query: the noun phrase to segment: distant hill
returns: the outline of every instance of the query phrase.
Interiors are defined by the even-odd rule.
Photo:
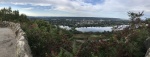
[[[49,20],[52,19],[50,20],[63,19],[68,19],[81,20],[96,20],[101,19],[99,20],[104,20],[117,21],[123,21],[123,19],[119,18],[111,18],[99,17],[51,17],[39,16],[28,16],[28,18],[32,20],[37,19]]]

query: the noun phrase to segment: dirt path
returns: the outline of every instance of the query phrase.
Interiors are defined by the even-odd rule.
[[[11,29],[7,28],[0,28],[0,57],[16,57],[16,42],[17,42],[15,38],[15,33],[13,33],[13,31]]]

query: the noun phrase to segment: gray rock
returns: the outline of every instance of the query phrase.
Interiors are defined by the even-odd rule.
[[[0,23],[0,57],[32,57],[31,50],[30,51],[30,46],[28,44],[27,38],[25,37],[25,33],[21,28],[19,23],[16,23],[4,21]],[[9,38],[11,39],[8,39]]]
[[[145,57],[150,57],[150,37],[148,37],[144,42],[145,46],[147,50],[147,51],[145,55]]]
[[[144,42],[146,49],[149,49],[150,47],[150,37],[148,37]]]

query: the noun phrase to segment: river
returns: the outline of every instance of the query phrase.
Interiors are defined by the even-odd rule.
[[[106,27],[80,27],[74,28],[78,31],[85,32],[99,32],[110,31],[111,33],[113,26],[108,26]],[[116,30],[121,30],[126,27],[130,25],[120,25],[117,27],[120,28]],[[68,26],[64,26],[60,25],[59,27],[64,29],[69,30],[72,28]],[[115,25],[115,27],[116,27],[116,26]]]
[[[112,31],[112,28],[114,27],[78,27],[74,29],[78,30],[76,31],[87,32],[101,32],[108,31]],[[70,28],[72,27],[65,26],[60,26],[58,27],[68,30],[72,29]]]

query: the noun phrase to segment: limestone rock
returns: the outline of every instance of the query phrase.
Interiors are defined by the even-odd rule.
[[[15,45],[16,43],[16,57],[32,57],[31,51],[29,46],[28,43],[26,36],[25,38],[25,33],[21,28],[19,23],[16,23],[4,21],[2,22],[0,22],[0,28],[3,27],[9,28],[16,34],[15,38],[16,42]]]

